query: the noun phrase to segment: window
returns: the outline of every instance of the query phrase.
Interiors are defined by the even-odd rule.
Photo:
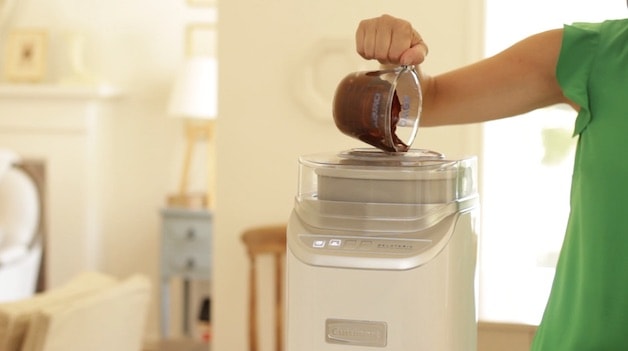
[[[576,114],[568,107],[557,106],[536,111],[514,118],[486,123],[484,127],[484,141],[482,163],[482,229],[480,249],[480,289],[479,316],[482,320],[531,324],[539,324],[547,300],[554,274],[554,268],[561,245],[569,211],[569,196],[576,139],[571,137]],[[622,18],[628,15],[625,0],[562,0],[544,1],[486,0],[486,56],[492,55],[521,39],[537,32],[560,27],[565,23],[581,22],[596,22],[611,18]]]

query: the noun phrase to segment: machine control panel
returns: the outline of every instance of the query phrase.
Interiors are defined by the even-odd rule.
[[[377,237],[367,237],[337,236],[319,235],[304,234],[299,235],[300,239],[305,246],[317,251],[320,254],[340,254],[344,253],[363,254],[398,254],[402,255],[415,254],[424,250],[431,246],[433,240],[423,239],[396,239]]]

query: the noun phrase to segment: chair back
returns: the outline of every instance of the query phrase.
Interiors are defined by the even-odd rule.
[[[3,160],[0,153],[0,200],[0,287],[0,301],[4,302],[14,300],[26,298],[45,289],[45,215],[45,166],[43,161],[37,160]]]
[[[14,245],[28,247],[34,239],[39,233],[41,213],[41,197],[39,191],[37,182],[25,167],[18,164],[8,169],[0,175],[0,226],[3,230],[3,236],[2,245],[6,247]]]
[[[274,288],[275,294],[274,299],[275,319],[274,328],[276,344],[275,351],[283,351],[283,319],[284,265],[286,250],[286,225],[269,225],[267,226],[253,227],[248,229],[243,232],[241,238],[246,247],[250,263],[249,270],[249,351],[258,351],[259,347],[258,328],[258,293],[257,289],[258,259],[261,255],[271,255],[273,259],[274,279]]]

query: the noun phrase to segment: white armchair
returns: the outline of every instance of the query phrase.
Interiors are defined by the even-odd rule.
[[[65,284],[45,291],[27,299],[0,304],[0,351],[141,351],[151,292],[150,280],[142,274],[135,274],[123,279],[117,279],[112,276],[96,272],[84,272],[74,277]]]
[[[32,173],[30,168],[24,164],[16,154],[7,150],[0,149],[0,288],[0,302],[21,299],[32,296],[35,292],[39,276],[43,249],[43,228],[42,223],[43,213],[42,209],[43,199],[41,179]]]

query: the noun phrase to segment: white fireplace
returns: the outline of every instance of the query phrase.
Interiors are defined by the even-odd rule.
[[[98,270],[101,266],[101,219],[103,195],[107,188],[106,180],[107,164],[107,144],[112,132],[109,122],[115,113],[116,99],[120,94],[116,89],[106,86],[11,85],[0,85],[0,148],[7,148],[15,151],[25,158],[42,160],[45,164],[46,173],[47,227],[46,267],[48,286],[55,286],[83,270]]]

